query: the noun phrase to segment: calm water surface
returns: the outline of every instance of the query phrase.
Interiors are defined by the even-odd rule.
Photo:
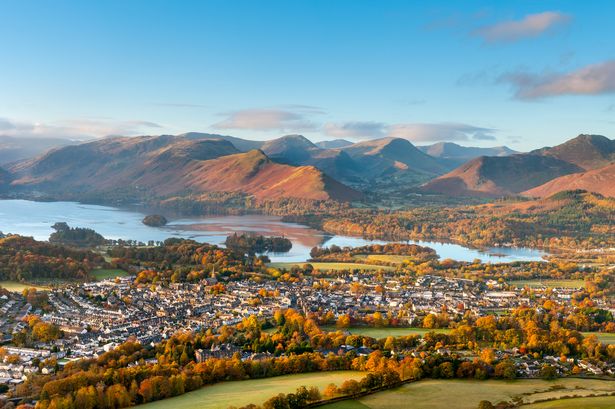
[[[145,214],[135,211],[118,209],[112,207],[84,204],[73,202],[38,202],[22,200],[0,200],[0,232],[32,236],[38,240],[46,240],[53,231],[50,226],[57,222],[66,222],[72,227],[85,227],[94,229],[108,239],[131,239],[146,242],[150,240],[163,240],[170,237],[190,238],[200,242],[222,245],[228,235],[237,232],[253,232],[265,235],[285,236],[293,242],[293,247],[289,253],[270,254],[272,261],[298,262],[307,260],[311,248],[318,245],[359,246],[375,243],[382,244],[387,242],[356,237],[330,235],[299,224],[282,222],[278,217],[261,215],[206,217],[197,217],[174,220],[164,227],[150,227],[140,223]],[[443,258],[449,258],[462,261],[471,261],[478,258],[485,262],[503,262],[540,260],[544,253],[538,250],[519,248],[497,248],[481,251],[454,244],[431,242],[410,241],[433,248]]]

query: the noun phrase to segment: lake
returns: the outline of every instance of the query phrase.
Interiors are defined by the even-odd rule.
[[[293,242],[293,248],[287,253],[270,254],[271,261],[301,262],[309,258],[310,249],[315,246],[361,246],[369,244],[384,244],[384,241],[337,235],[330,235],[300,224],[282,222],[279,217],[262,215],[192,217],[172,220],[164,227],[152,227],[144,225],[141,221],[145,215],[137,211],[72,202],[39,202],[23,200],[0,200],[0,231],[34,237],[38,240],[46,240],[53,231],[50,226],[57,222],[66,222],[72,227],[85,227],[93,229],[108,239],[130,239],[146,242],[150,240],[160,241],[170,237],[190,238],[200,242],[222,245],[228,235],[237,232],[252,232],[265,235],[287,237]],[[478,258],[485,262],[539,261],[545,253],[539,250],[520,248],[496,248],[481,250],[467,248],[456,244],[421,241],[409,241],[432,248],[443,258],[449,258],[461,261],[471,261]]]

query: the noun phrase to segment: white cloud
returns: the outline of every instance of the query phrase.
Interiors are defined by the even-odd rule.
[[[388,136],[395,137],[404,138],[414,142],[456,141],[467,140],[495,140],[493,134],[496,130],[489,128],[479,127],[461,123],[406,123],[402,124],[396,124],[389,126]]]
[[[386,125],[378,122],[367,122],[353,121],[355,122],[335,123],[327,123],[323,125],[323,130],[327,135],[339,138],[375,139],[385,136]]]
[[[515,97],[521,99],[538,99],[548,97],[563,95],[593,95],[600,94],[615,93],[615,60],[611,60],[602,63],[590,65],[581,68],[567,73],[554,73],[536,74],[524,72],[515,72],[506,74],[500,77],[499,81],[512,84],[515,89]]]
[[[74,120],[67,120],[49,123],[13,120],[5,118],[0,118],[0,135],[16,137],[43,137],[82,140],[104,137],[110,135],[124,135],[128,136],[146,133],[154,129],[159,129],[163,126],[153,122],[135,120],[125,121],[101,120],[80,119]]]
[[[340,138],[359,139],[376,139],[388,136],[407,139],[414,142],[454,141],[477,140],[495,140],[493,133],[497,130],[490,128],[481,127],[460,123],[401,123],[388,125],[380,122],[357,122],[335,123],[326,123],[323,127],[323,132],[327,135]]]
[[[313,130],[315,126],[311,121],[307,119],[304,113],[280,109],[246,109],[228,113],[226,119],[213,125],[214,128],[221,129],[239,129],[265,131],[271,130],[296,132]]]
[[[494,24],[482,27],[474,31],[473,35],[480,37],[486,42],[491,43],[516,41],[525,38],[536,37],[555,28],[568,23],[572,18],[568,15],[560,12],[552,11],[547,11],[540,13],[527,15],[520,20],[514,20],[504,21]]]

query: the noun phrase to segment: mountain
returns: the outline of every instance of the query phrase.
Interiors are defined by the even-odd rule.
[[[490,197],[508,195],[514,195],[542,184],[559,176],[578,172],[583,170],[576,165],[548,156],[524,154],[518,154],[505,157],[488,157],[484,156],[473,160],[446,174],[423,185],[421,190],[432,193],[438,193],[453,196],[475,196]]]
[[[532,189],[523,192],[523,194],[532,197],[548,197],[559,192],[569,190],[583,190],[603,195],[609,197],[615,197],[615,162],[603,167],[579,173],[563,176],[554,179]]]
[[[578,188],[597,189],[604,190],[609,183],[615,184],[615,179],[609,179],[611,175],[608,169],[597,172],[579,173],[603,167],[615,161],[615,141],[599,135],[583,135],[583,134],[554,147],[547,147],[524,154],[499,157],[490,156],[478,158],[464,164],[450,172],[423,185],[422,189],[427,192],[438,193],[455,196],[490,196],[513,195],[523,193],[538,195],[546,194],[560,188],[564,189],[568,186],[574,187],[579,177]],[[531,190],[565,175],[571,175],[537,190]],[[590,183],[601,183],[597,188],[591,188]]]
[[[183,181],[186,187],[193,191],[202,192],[216,191],[223,192],[241,192],[251,194],[259,199],[276,199],[284,197],[292,197],[319,200],[330,199],[344,201],[358,199],[360,194],[331,178],[312,166],[302,166],[298,167],[276,163],[271,160],[260,149],[223,157],[201,163],[194,172],[204,176]]]
[[[273,160],[278,160],[285,163],[299,164],[309,159],[312,155],[311,151],[320,149],[314,144],[302,135],[288,135],[265,142],[261,147],[262,151]]]
[[[574,164],[586,170],[595,169],[607,165],[615,160],[615,141],[600,135],[592,135],[582,134],[577,137],[555,147],[548,147],[530,152],[533,154],[549,156]]]
[[[353,144],[353,142],[348,141],[344,139],[334,139],[336,140],[321,141],[316,143],[316,146],[323,149],[337,149],[345,147]]]
[[[0,165],[6,164],[38,156],[47,151],[54,148],[61,147],[78,143],[78,142],[60,138],[28,137],[22,137],[0,136]]]
[[[177,136],[193,140],[214,140],[218,139],[227,141],[233,144],[238,150],[242,152],[246,152],[255,149],[260,149],[265,142],[259,141],[249,140],[231,136],[225,135],[213,134],[194,132],[183,133]]]
[[[434,158],[418,149],[406,139],[388,137],[379,139],[366,141],[358,143],[342,148],[350,157],[360,164],[361,168],[366,172],[375,176],[379,176],[401,171],[409,171],[426,174],[443,174],[447,169]]]
[[[328,175],[339,180],[353,182],[359,182],[361,179],[359,165],[346,153],[337,149],[322,149],[301,135],[287,135],[276,139],[265,142],[262,146],[262,150],[268,157],[277,162],[297,166],[313,166],[319,169]]]
[[[319,170],[311,166],[296,167],[272,162],[260,149],[241,153],[230,141],[219,139],[203,139],[199,137],[163,135],[125,138],[112,138],[54,150],[38,158],[19,163],[8,169],[14,174],[13,187],[55,193],[70,192],[78,194],[101,194],[126,190],[145,194],[149,197],[181,196],[209,192],[244,192],[260,199],[269,198],[294,197],[310,199],[323,199],[350,200],[359,197],[358,193],[325,175]]]
[[[453,168],[478,157],[483,156],[495,156],[499,157],[504,156],[508,156],[519,153],[505,146],[492,147],[488,148],[474,147],[466,147],[450,142],[440,142],[426,146],[420,146],[416,147],[430,156],[440,159],[441,163],[442,163]]]

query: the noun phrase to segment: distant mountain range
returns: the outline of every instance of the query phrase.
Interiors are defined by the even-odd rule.
[[[567,189],[582,189],[612,196],[614,181],[615,142],[603,136],[581,135],[558,146],[539,149],[528,153],[518,153],[504,146],[491,148],[464,147],[453,143],[440,143],[428,146],[417,147],[404,138],[384,138],[354,143],[340,139],[315,143],[300,135],[288,135],[268,141],[255,141],[224,135],[191,132],[187,134],[131,137],[112,137],[74,145],[55,146],[48,152],[7,164],[0,170],[0,184],[7,190],[41,192],[70,192],[76,195],[103,194],[107,192],[131,191],[158,198],[181,197],[211,192],[242,192],[258,199],[296,198],[349,201],[361,198],[363,193],[403,195],[410,191],[451,196],[495,197],[512,195],[545,196]],[[53,140],[50,145],[63,142]]]
[[[227,139],[199,139],[193,135],[171,136],[155,136],[112,138],[54,150],[40,157],[19,163],[9,168],[13,176],[12,187],[52,192],[72,191],[85,194],[100,193],[121,189],[141,190],[157,197],[181,196],[209,192],[240,192],[250,194],[259,199],[270,198],[293,197],[320,200],[328,199],[341,200],[352,200],[360,197],[360,193],[338,182],[311,165],[296,167],[273,162],[260,150],[241,152]]]
[[[444,163],[454,168],[477,157],[486,156],[498,156],[496,157],[508,156],[519,153],[505,146],[501,146],[488,148],[474,147],[466,147],[450,142],[440,142],[426,146],[418,146],[419,149],[433,157],[438,158]]]
[[[50,149],[71,145],[79,143],[78,141],[73,141],[68,139],[37,137],[18,137],[4,136],[0,135],[0,165],[4,165],[10,163],[34,157],[42,154]]]
[[[422,190],[427,192],[461,196],[479,196],[492,197],[521,194],[541,196],[554,193],[560,188],[564,191],[566,186],[585,188],[590,191],[600,193],[611,191],[610,185],[615,184],[615,180],[611,179],[612,171],[609,167],[615,159],[615,142],[603,136],[593,135],[581,135],[555,147],[547,147],[524,154],[516,154],[503,157],[483,156],[462,165],[456,169],[423,185]],[[605,165],[605,169],[597,170]]]

